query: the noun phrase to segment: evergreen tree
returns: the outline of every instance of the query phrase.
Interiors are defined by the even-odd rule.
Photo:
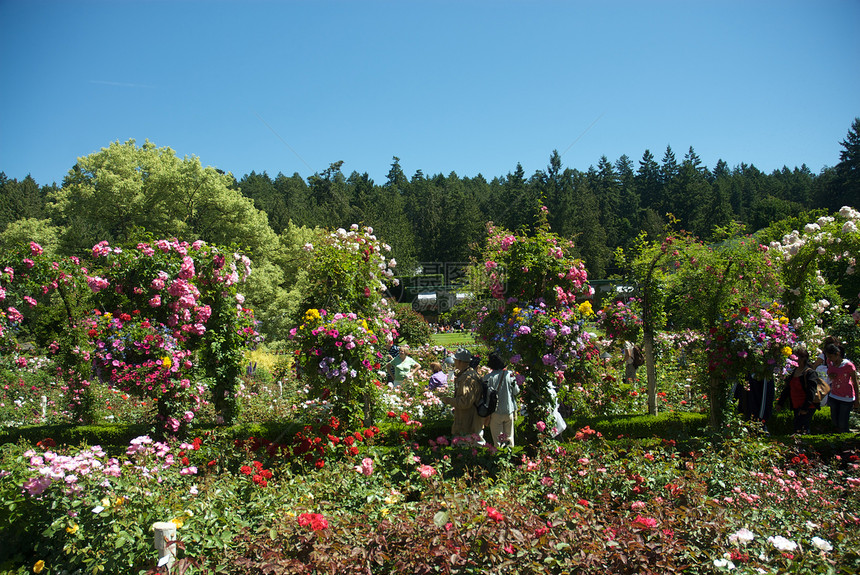
[[[313,226],[333,229],[349,227],[354,222],[350,221],[352,213],[350,191],[341,169],[344,161],[336,161],[320,174],[315,174],[308,179],[312,203],[318,207],[317,215],[318,219]]]
[[[844,147],[840,154],[840,160],[836,167],[836,177],[835,186],[831,188],[831,193],[825,206],[832,211],[838,210],[845,205],[857,206],[860,195],[860,117],[854,119],[853,123],[845,139],[839,143]]]
[[[618,230],[620,241],[620,245],[629,246],[632,241],[639,233],[641,224],[640,201],[640,195],[636,187],[636,181],[633,169],[633,163],[627,155],[623,155],[615,162],[615,168],[620,185],[620,206]]]
[[[646,149],[639,163],[639,168],[635,176],[635,182],[640,198],[640,203],[643,208],[649,208],[654,209],[656,214],[659,214],[659,206],[662,182],[660,168],[651,152]]]
[[[507,174],[502,183],[502,194],[501,203],[503,209],[497,223],[508,230],[532,229],[540,207],[540,198],[538,188],[531,182],[526,181],[522,165],[518,163],[514,172]]]
[[[660,171],[660,181],[661,185],[660,192],[657,202],[660,214],[671,213],[675,214],[677,208],[675,204],[678,196],[677,183],[676,179],[679,173],[679,169],[674,152],[668,144],[662,160]]]
[[[621,184],[612,164],[606,156],[601,156],[596,171],[592,168],[588,171],[589,182],[597,198],[599,207],[598,221],[605,230],[607,244],[612,249],[620,245],[621,241],[620,231],[621,205]]]

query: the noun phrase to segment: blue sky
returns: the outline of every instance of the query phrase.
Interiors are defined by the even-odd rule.
[[[395,155],[408,176],[415,173],[504,176],[521,163],[527,175],[546,167],[552,150],[560,151],[564,167],[586,170],[604,155],[612,161],[627,153],[636,167],[646,148],[660,161],[669,144],[680,161],[691,145],[706,165],[751,163],[765,172],[805,164],[814,172],[838,163],[841,144],[860,109],[860,4],[857,0],[779,1],[494,1],[261,1],[227,2],[181,1],[112,2],[0,0],[0,169],[13,179],[32,175],[39,184],[59,183],[78,158],[117,141],[146,139],[241,177],[251,171],[309,176],[342,159],[344,173],[365,172],[382,184]]]

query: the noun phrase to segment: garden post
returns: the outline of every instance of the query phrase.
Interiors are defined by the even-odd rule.
[[[154,545],[159,557],[158,566],[164,566],[171,567],[176,558],[176,524],[172,522],[157,522],[153,524],[154,536]]]

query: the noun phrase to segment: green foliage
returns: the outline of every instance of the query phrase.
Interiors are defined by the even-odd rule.
[[[856,311],[854,315],[849,315],[845,314],[840,316],[830,325],[829,334],[839,339],[844,344],[846,351],[845,356],[849,358],[860,358],[860,322],[857,318],[858,314]]]
[[[398,324],[398,332],[400,340],[408,343],[412,346],[418,346],[430,343],[431,337],[431,330],[429,325],[426,320],[422,317],[409,306],[405,305],[399,305],[394,307],[394,318]]]
[[[601,433],[605,438],[649,438],[656,437],[668,440],[687,440],[693,437],[700,437],[706,434],[708,422],[707,415],[698,413],[671,412],[673,413],[662,413],[656,416],[646,415],[615,415],[608,417],[590,418],[576,417],[573,428],[589,427]]]
[[[0,234],[0,248],[7,250],[17,249],[28,245],[31,240],[41,246],[47,254],[55,254],[58,247],[60,230],[51,224],[51,220],[27,218],[10,222]]]
[[[382,297],[386,281],[393,277],[397,260],[386,258],[391,247],[377,239],[371,228],[352,225],[349,232],[342,228],[335,231],[318,230],[314,243],[308,243],[302,247],[305,255],[303,265],[308,271],[308,284],[300,306],[300,315],[293,320],[297,323],[307,309],[325,309],[332,312],[354,313],[362,317],[369,317],[383,313],[386,303]]]
[[[137,230],[144,229],[155,237],[174,238],[191,242],[199,239],[215,244],[226,245],[237,244],[256,255],[267,254],[277,243],[276,236],[267,223],[266,215],[253,207],[253,203],[234,188],[232,175],[221,173],[213,167],[204,168],[197,157],[178,158],[173,150],[167,147],[158,148],[148,140],[139,148],[133,139],[124,143],[114,142],[99,151],[79,159],[65,179],[62,188],[49,194],[49,208],[55,223],[64,227],[62,241],[65,251],[76,254],[103,240],[119,244],[136,239]]]

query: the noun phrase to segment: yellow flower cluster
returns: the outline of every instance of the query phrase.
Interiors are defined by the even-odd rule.
[[[315,324],[321,322],[321,315],[318,309],[312,309],[307,310],[304,316],[304,323],[311,324]]]
[[[169,368],[171,367],[172,363],[170,357],[163,357],[161,362],[164,367]]]
[[[786,346],[782,348],[782,355],[786,357],[790,356],[791,355],[793,351],[791,347]]]
[[[170,520],[170,523],[172,523],[178,528],[182,528],[187,519],[193,517],[193,512],[189,509],[185,509],[182,514]]]
[[[594,315],[593,307],[590,301],[585,301],[578,306],[578,311],[584,316],[589,316]]]

